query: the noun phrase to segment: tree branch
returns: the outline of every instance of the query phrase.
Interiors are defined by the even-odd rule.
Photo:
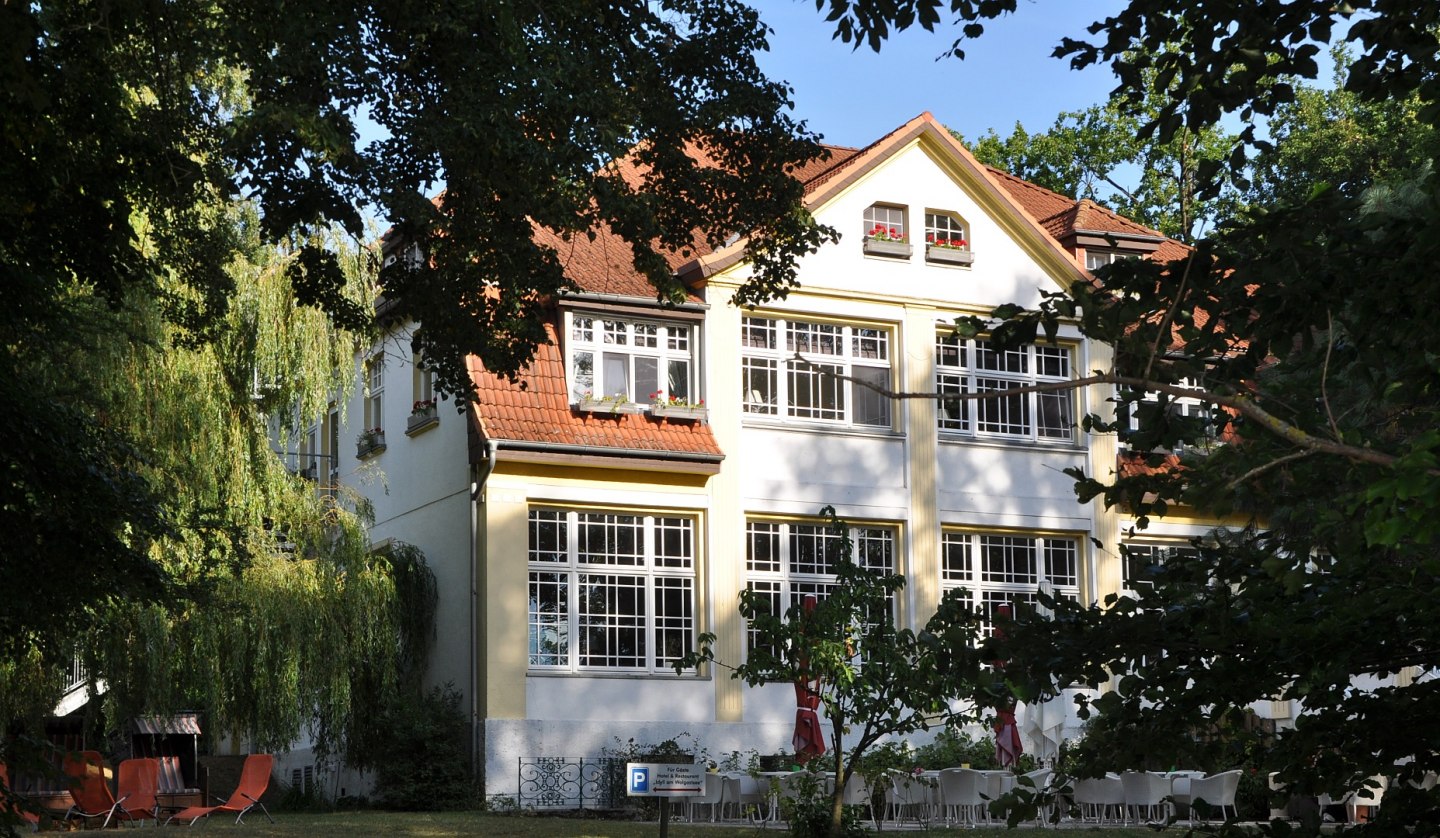
[[[1315,453],[1329,454],[1353,461],[1388,467],[1395,465],[1401,458],[1392,454],[1318,437],[1268,412],[1253,397],[1242,395],[1222,395],[1202,389],[1189,388],[1139,377],[1102,373],[1061,382],[1051,382],[973,393],[899,392],[824,368],[809,361],[797,353],[789,360],[804,368],[858,385],[894,400],[978,401],[1031,393],[1070,391],[1095,384],[1119,385],[1149,392],[1159,392],[1182,398],[1192,398],[1211,404],[1230,408],[1275,435],[1297,447]],[[1440,469],[1428,469],[1427,474],[1440,477]]]

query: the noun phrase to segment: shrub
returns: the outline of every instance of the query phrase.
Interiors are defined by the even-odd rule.
[[[468,734],[466,718],[460,708],[461,696],[450,683],[421,695],[415,695],[395,701],[384,715],[376,765],[376,794],[383,807],[404,810],[462,809],[479,806],[475,785],[469,770],[469,758],[465,745]]]

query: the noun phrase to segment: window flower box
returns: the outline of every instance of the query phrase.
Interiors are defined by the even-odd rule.
[[[708,409],[702,405],[688,405],[650,404],[649,409],[650,416],[681,421],[706,421],[708,417]]]
[[[386,447],[384,431],[379,428],[363,430],[357,439],[357,458],[364,459],[383,452]]]
[[[908,242],[897,240],[886,239],[866,238],[863,244],[863,250],[866,255],[882,256],[888,258],[894,258],[909,259],[913,252],[913,248]]]
[[[913,251],[901,228],[877,225],[868,230],[863,240],[863,250],[865,254],[894,258],[900,258],[909,259]]]
[[[623,395],[603,397],[582,396],[575,405],[581,413],[622,415],[641,413],[645,408],[641,405],[630,401]]]
[[[407,420],[406,435],[412,436],[439,424],[437,403],[433,400],[416,401],[412,407],[412,411]]]
[[[961,266],[969,266],[973,264],[974,258],[973,251],[967,248],[958,248],[933,244],[928,244],[926,250],[926,261],[930,263]]]

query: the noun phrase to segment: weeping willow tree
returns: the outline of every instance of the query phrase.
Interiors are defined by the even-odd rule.
[[[435,584],[419,550],[406,544],[373,553],[365,535],[365,506],[291,475],[273,447],[288,448],[296,421],[323,415],[353,387],[353,346],[363,336],[338,327],[325,313],[296,300],[294,250],[261,245],[253,207],[232,206],[223,222],[241,240],[243,256],[227,265],[234,291],[223,314],[200,337],[172,316],[177,307],[204,305],[179,284],[130,299],[121,308],[96,307],[98,350],[72,365],[105,425],[136,444],[136,474],[152,492],[162,524],[135,539],[161,583],[151,596],[104,596],[91,605],[72,639],[111,726],[132,715],[194,708],[205,713],[209,729],[261,750],[282,749],[308,734],[317,752],[367,759],[366,727],[356,721],[377,716],[398,690],[417,683],[433,633]],[[63,649],[39,639],[28,651],[5,662],[3,676],[27,677],[22,689],[6,689],[4,710],[11,719],[54,704]],[[374,295],[374,255],[334,237],[305,243],[337,253],[346,269],[346,296],[358,305]]]

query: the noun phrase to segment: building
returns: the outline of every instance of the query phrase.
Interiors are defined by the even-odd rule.
[[[480,404],[463,414],[434,401],[427,375],[411,356],[406,323],[356,360],[365,384],[346,411],[317,423],[311,449],[335,452],[336,475],[374,502],[374,540],[399,539],[423,548],[439,580],[438,638],[428,680],[454,683],[470,701],[487,793],[516,795],[523,758],[588,756],[629,739],[653,743],[687,732],[712,752],[787,749],[794,724],[794,694],[788,683],[753,689],[722,675],[677,675],[670,665],[705,631],[716,633],[721,661],[745,654],[737,593],[749,584],[785,603],[825,588],[823,506],[832,504],[847,521],[864,561],[893,565],[909,580],[896,617],[912,625],[925,621],[947,589],[964,587],[983,605],[1033,596],[1043,583],[1065,596],[1096,602],[1126,584],[1120,556],[1092,545],[1117,545],[1130,524],[1121,512],[1076,502],[1067,467],[1108,475],[1118,462],[1115,438],[1082,433],[1076,417],[1103,410],[1110,391],[1102,386],[963,403],[884,398],[856,381],[904,392],[971,392],[1068,379],[1108,364],[1108,349],[1064,327],[1058,341],[1003,352],[950,333],[956,316],[985,315],[1001,303],[1038,304],[1042,292],[1093,280],[1088,269],[1125,256],[1176,256],[1180,245],[1088,201],[1074,201],[982,165],[927,112],[863,149],[838,148],[802,173],[811,212],[843,237],[801,262],[799,291],[752,311],[729,302],[748,271],[740,242],[674,267],[692,291],[684,306],[662,307],[612,238],[566,243],[559,251],[583,292],[557,299],[547,345],[517,383],[472,367]],[[1160,552],[1207,530],[1207,522],[1181,518],[1157,528],[1147,547]],[[1028,726],[1056,738],[1073,729],[1074,719]]]

